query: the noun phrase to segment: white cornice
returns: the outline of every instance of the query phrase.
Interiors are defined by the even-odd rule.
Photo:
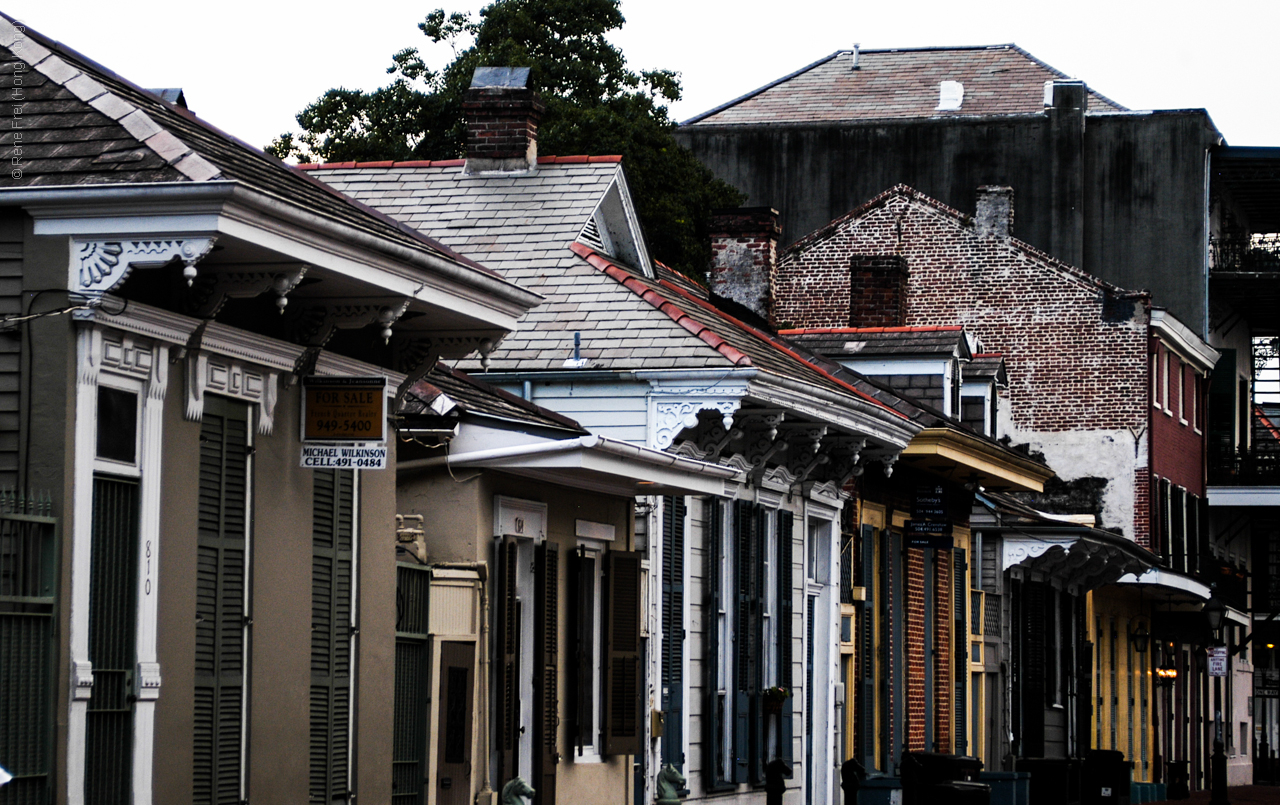
[[[1219,352],[1207,344],[1165,309],[1153,308],[1151,312],[1151,328],[1164,343],[1202,372],[1207,372],[1213,368],[1220,356]]]
[[[901,450],[921,430],[922,426],[875,402],[859,400],[851,395],[840,395],[802,382],[765,372],[761,373],[749,381],[748,396],[769,406],[789,408],[813,421],[831,425],[854,435],[871,437],[897,450]]]

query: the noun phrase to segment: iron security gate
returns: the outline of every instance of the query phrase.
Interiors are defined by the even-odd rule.
[[[30,498],[10,493],[0,495],[0,765],[16,777],[7,785],[0,788],[0,802],[4,805],[44,805],[51,801],[50,772],[52,749],[52,668],[56,578],[56,519],[48,515],[51,507],[49,497]]]

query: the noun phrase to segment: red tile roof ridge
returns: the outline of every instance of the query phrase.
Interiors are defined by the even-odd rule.
[[[860,328],[852,327],[780,329],[778,335],[829,334],[887,333],[904,332],[950,332],[963,330],[963,326],[959,325],[940,326],[936,325],[919,325],[915,326],[881,327],[864,327]]]
[[[736,318],[707,301],[701,300],[666,280],[659,280],[659,284],[691,301],[695,304],[719,315],[745,330],[752,333],[785,354],[802,363],[819,374],[860,398],[903,418],[909,418],[905,415],[846,382],[805,358],[766,333]]]
[[[982,353],[975,353],[971,356],[974,358],[1003,358],[1005,353],[995,352],[984,352]]]
[[[704,325],[686,314],[676,305],[663,297],[638,278],[617,266],[587,246],[574,242],[569,246],[573,252],[669,317],[674,322],[702,340],[710,347],[737,366],[751,366],[750,357],[730,345]]]
[[[638,278],[615,265],[586,245],[575,242],[569,246],[573,252],[641,297],[739,366],[753,366],[749,356],[730,345],[708,327],[691,318],[675,304],[663,298]],[[658,280],[657,284],[680,297],[725,319],[762,340],[857,397],[879,408],[905,419],[910,418],[839,378],[805,358],[767,334],[687,292],[667,280]],[[637,287],[646,288],[641,294]]]
[[[462,167],[467,160],[459,158],[438,160],[416,160],[396,161],[390,160],[358,162],[354,161],[307,163],[300,163],[291,167],[304,171],[321,170],[382,168],[425,168]],[[537,164],[578,164],[621,163],[624,158],[620,155],[579,155],[566,157],[552,156],[538,157]]]

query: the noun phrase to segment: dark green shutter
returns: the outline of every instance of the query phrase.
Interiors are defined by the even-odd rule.
[[[84,795],[87,805],[124,805],[131,800],[133,731],[134,671],[136,661],[137,571],[139,516],[139,489],[137,481],[95,476],[93,490],[93,525],[90,569],[89,658],[93,667],[93,687],[86,718],[85,773]]]
[[[246,581],[248,450],[248,408],[213,397],[206,400],[201,432],[198,510],[194,752],[194,801],[199,805],[238,805],[241,800],[241,763],[243,708],[245,691]]]
[[[570,748],[580,755],[585,747],[593,745],[595,726],[594,719],[595,703],[593,699],[594,680],[598,671],[595,666],[595,653],[597,634],[595,615],[596,607],[595,597],[596,557],[580,547],[569,553],[568,559],[570,604],[568,614],[572,644],[570,656],[570,692],[568,706]]]
[[[858,731],[863,768],[870,771],[878,768],[875,751],[875,731],[876,727],[875,710],[876,695],[875,688],[875,673],[876,663],[874,634],[877,614],[875,597],[876,549],[878,530],[869,525],[863,525],[861,530],[860,583],[865,591],[865,599],[861,605],[861,655],[859,665],[861,669],[860,694],[857,704]]]
[[[559,656],[558,647],[559,549],[554,543],[544,542],[536,548],[535,617],[534,699],[535,703],[533,754],[535,805],[556,802],[556,773],[560,755],[556,748],[559,722],[558,679]]]
[[[1022,610],[1023,620],[1020,626],[1023,638],[1022,711],[1021,735],[1022,757],[1042,757],[1044,749],[1044,713],[1050,692],[1047,678],[1049,674],[1046,627],[1046,587],[1042,583],[1026,582],[1021,585],[1023,602]]]
[[[662,499],[662,605],[661,620],[663,635],[661,673],[663,719],[662,760],[679,770],[684,771],[683,731],[684,686],[683,681],[684,639],[684,557],[686,501],[683,497],[670,496]]]
[[[953,626],[952,633],[955,659],[954,668],[954,753],[964,755],[968,752],[967,737],[968,711],[967,702],[968,656],[968,631],[965,620],[968,603],[966,550],[953,549]]]
[[[793,561],[794,517],[791,512],[780,511],[777,520],[777,616],[778,620],[777,637],[777,685],[793,692],[793,640],[794,572]],[[778,757],[789,765],[793,765],[794,695],[783,700],[779,718]]]
[[[763,559],[761,548],[761,536],[764,511],[756,504],[740,501],[735,504],[734,518],[735,550],[734,564],[736,581],[734,667],[734,782],[756,782],[762,779],[762,765],[759,761],[763,720],[759,705],[762,682],[762,655],[763,633],[762,613]]]
[[[709,768],[710,787],[715,787],[725,782],[723,759],[725,749],[724,742],[726,713],[723,700],[720,695],[719,663],[723,648],[720,644],[719,617],[722,608],[721,569],[723,556],[724,504],[717,498],[703,498],[705,515],[704,612],[703,623],[705,646],[703,665],[705,703],[702,724],[702,738],[706,751],[704,765]]]
[[[604,702],[604,754],[639,754],[642,732],[640,722],[640,688],[641,680],[640,655],[640,554],[636,552],[611,551],[606,554],[605,579],[608,592],[605,619],[607,634],[605,648],[606,664]]]
[[[421,805],[425,804],[426,760],[426,735],[429,674],[427,660],[428,628],[429,576],[426,568],[401,563],[397,568],[397,593],[392,785],[392,805]]]
[[[516,539],[507,537],[497,545],[499,560],[498,621],[497,636],[499,648],[497,662],[499,700],[497,704],[497,748],[499,756],[498,780],[504,784],[516,775],[516,757],[519,743],[520,695],[519,672],[520,637],[520,612],[517,592],[518,546]]]
[[[312,802],[345,801],[349,799],[349,739],[351,679],[354,488],[353,471],[317,470],[313,474],[312,549],[312,585],[309,794]]]
[[[54,716],[53,707],[55,592],[57,584],[56,565],[56,518],[22,512],[45,509],[25,506],[26,496],[9,494],[0,497],[0,610],[0,763],[15,778],[0,790],[0,802],[45,804],[49,799]]]

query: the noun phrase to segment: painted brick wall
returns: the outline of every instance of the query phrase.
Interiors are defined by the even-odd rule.
[[[1156,353],[1158,370],[1157,384],[1159,408],[1152,407],[1152,471],[1158,476],[1168,479],[1198,496],[1204,496],[1204,437],[1196,431],[1196,425],[1203,431],[1202,423],[1196,421],[1203,414],[1203,400],[1194,400],[1196,377],[1194,372],[1162,344],[1156,343],[1151,344]],[[1164,399],[1165,384],[1163,377],[1166,355],[1169,369],[1168,400]],[[1181,376],[1182,403],[1179,407],[1179,376]]]
[[[795,326],[816,327],[848,326],[844,319],[830,311],[839,307],[822,297],[849,283],[852,256],[899,255],[906,264],[908,294],[904,325],[962,325],[981,339],[985,350],[1005,354],[1010,378],[1011,437],[1017,443],[1069,445],[1058,460],[1045,449],[1051,465],[1065,480],[1102,473],[1128,494],[1112,511],[1112,523],[1137,537],[1132,501],[1144,495],[1145,479],[1133,489],[1135,464],[1145,466],[1145,441],[1135,450],[1133,433],[1144,434],[1148,426],[1148,297],[1113,288],[1014,239],[977,235],[970,218],[906,187],[895,188],[783,251],[774,283],[775,309],[800,319]],[[1093,440],[1110,449],[1108,466],[1097,460]]]

